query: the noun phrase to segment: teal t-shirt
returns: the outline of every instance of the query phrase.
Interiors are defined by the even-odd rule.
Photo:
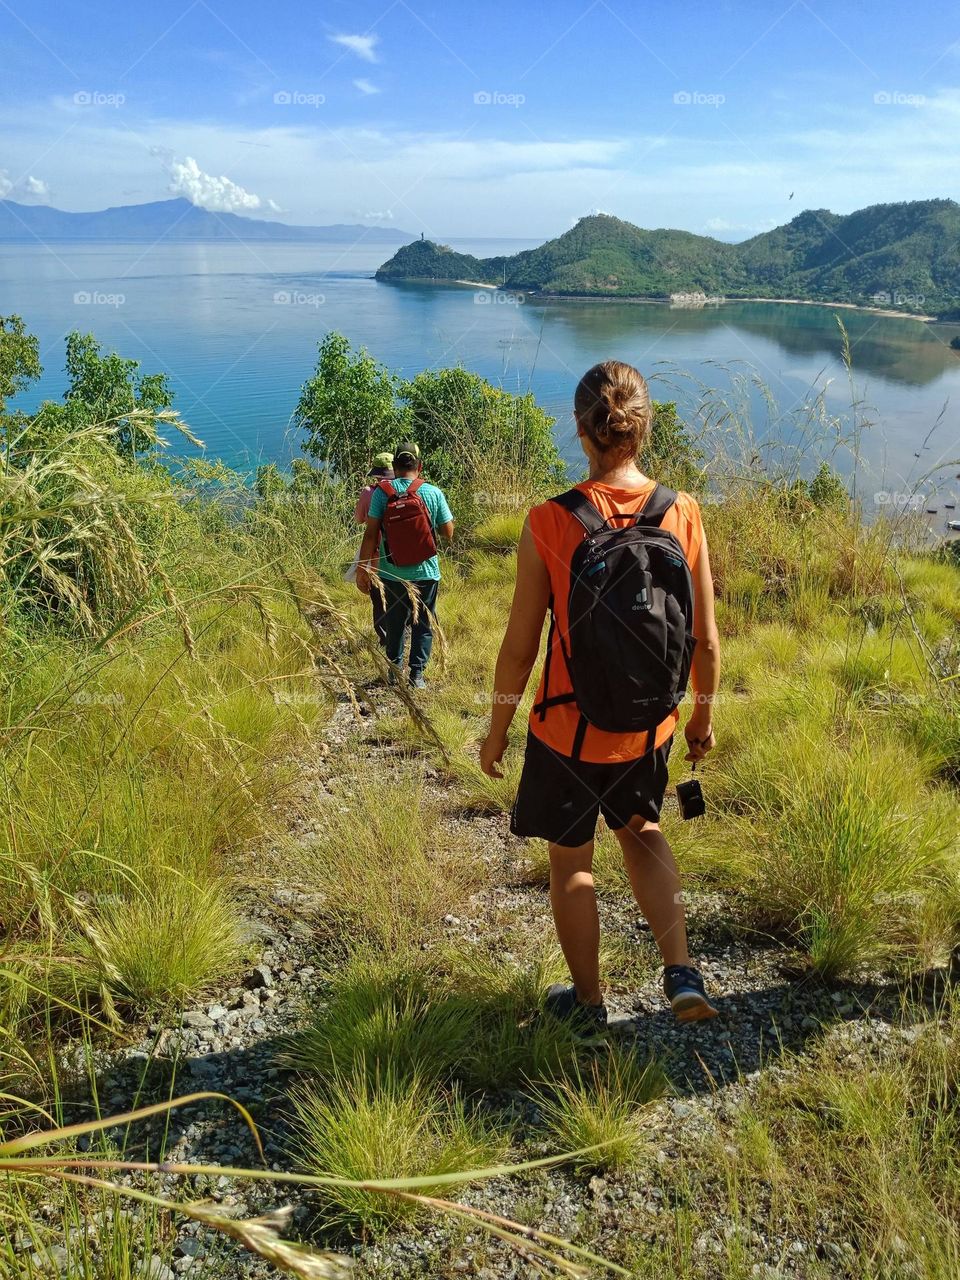
[[[385,539],[381,538],[378,570],[381,577],[407,581],[440,580],[441,575],[438,556],[431,557],[417,564],[406,566],[395,566],[386,559]],[[418,491],[427,508],[435,534],[438,527],[452,521],[453,517],[444,493],[436,486],[424,482]],[[369,517],[382,520],[386,509],[387,497],[379,487],[372,493],[369,510]],[[399,477],[391,481],[397,492],[403,494],[416,477]]]

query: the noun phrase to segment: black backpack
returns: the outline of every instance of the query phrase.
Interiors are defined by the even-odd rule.
[[[651,732],[676,709],[685,694],[695,642],[692,632],[694,604],[693,582],[683,549],[674,534],[661,528],[661,521],[676,499],[676,493],[658,484],[639,513],[616,515],[607,520],[580,490],[574,488],[552,499],[580,522],[586,534],[571,558],[567,634],[559,639],[574,693],[549,696],[549,668],[556,617],[552,617],[544,680],[544,699],[533,708],[543,720],[551,706],[574,700],[581,714],[572,756],[578,757],[588,724],[613,733]]]

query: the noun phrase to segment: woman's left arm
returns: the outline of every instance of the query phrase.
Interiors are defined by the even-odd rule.
[[[499,766],[507,745],[507,734],[538,655],[543,625],[550,599],[550,583],[547,569],[535,546],[528,519],[524,526],[518,549],[516,582],[509,620],[499,653],[495,671],[493,701],[489,730],[480,752],[480,764],[484,773],[492,777],[503,777]]]

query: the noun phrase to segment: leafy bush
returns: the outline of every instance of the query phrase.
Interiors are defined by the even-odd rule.
[[[564,470],[551,434],[554,421],[536,403],[532,395],[517,396],[495,387],[478,375],[461,368],[425,371],[400,386],[399,393],[406,406],[406,428],[420,445],[430,479],[464,497],[476,492],[480,475],[490,477],[504,489],[514,488],[535,498],[544,488],[562,481]]]
[[[703,489],[705,477],[705,454],[696,444],[679,416],[675,402],[654,402],[651,433],[639,459],[640,465],[651,475],[673,488],[695,493]]]
[[[419,444],[427,478],[449,492],[459,524],[473,525],[497,504],[478,498],[478,490],[495,487],[515,510],[518,494],[533,499],[546,488],[561,481],[565,472],[552,437],[553,420],[537,405],[532,395],[517,396],[504,391],[465,369],[428,370],[407,381],[400,381],[362,349],[354,354],[346,337],[332,332],[321,342],[316,372],[303,386],[295,420],[307,433],[302,448],[338,478],[356,485],[364,480],[374,453],[395,448],[406,437]],[[277,476],[265,470],[258,481],[261,493],[277,490]],[[490,478],[486,486],[479,477]]]
[[[315,373],[303,386],[295,413],[295,422],[307,432],[302,449],[341,478],[358,481],[365,476],[375,453],[396,447],[401,429],[401,419],[395,400],[395,381],[390,372],[362,349],[354,355],[346,336],[331,331],[320,343]]]

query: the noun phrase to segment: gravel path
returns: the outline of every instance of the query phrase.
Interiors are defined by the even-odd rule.
[[[630,899],[614,894],[602,895],[601,912],[606,936],[634,943],[640,960],[608,994],[614,1036],[663,1061],[675,1090],[644,1111],[653,1155],[640,1172],[598,1178],[561,1169],[465,1190],[463,1200],[562,1234],[577,1233],[602,1254],[625,1229],[651,1241],[670,1237],[674,1208],[656,1167],[705,1140],[754,1092],[761,1077],[795,1070],[791,1055],[803,1052],[808,1038],[828,1036],[854,1064],[909,1040],[913,1029],[903,1024],[900,992],[878,981],[830,989],[798,977],[797,957],[778,940],[740,938],[730,929],[728,905],[717,894],[687,894],[691,945],[722,1011],[711,1023],[677,1026],[663,1000],[652,940]],[[103,1062],[99,1105],[105,1114],[164,1097],[208,1089],[226,1093],[249,1108],[261,1128],[268,1162],[277,1169],[290,1167],[286,1153],[289,1076],[276,1066],[278,1044],[310,1015],[327,961],[320,899],[295,887],[282,886],[249,902],[247,928],[255,958],[239,982],[203,1004],[184,1010],[181,1026],[149,1026],[138,1044]],[[343,702],[327,728],[325,745],[305,769],[293,834],[310,838],[318,805],[347,792],[338,763],[376,756],[378,773],[425,775],[428,792],[445,801],[450,825],[468,824],[490,870],[486,886],[457,915],[444,918],[444,931],[454,941],[501,945],[505,923],[536,938],[551,936],[549,905],[544,890],[526,882],[524,845],[509,835],[505,816],[466,817],[455,812],[455,793],[432,769],[376,742],[376,716],[358,720]],[[435,1218],[356,1249],[358,1278],[465,1275],[497,1280],[534,1274],[530,1264],[504,1247]],[[166,1160],[257,1167],[259,1160],[251,1135],[236,1110],[218,1102],[194,1105],[163,1124],[127,1134],[127,1151],[133,1157],[156,1152],[164,1129]],[[275,1270],[215,1234],[178,1221],[170,1256],[152,1260],[153,1279],[274,1276]],[[749,1251],[759,1277],[856,1274],[847,1245],[824,1234],[818,1241],[751,1237]],[[294,1228],[309,1229],[311,1208],[277,1186],[195,1177],[192,1194],[209,1196],[238,1215],[252,1215],[295,1199]],[[743,1223],[718,1221],[715,1230],[693,1244],[709,1277],[711,1252]],[[172,1177],[156,1181],[171,1194],[184,1189]],[[78,1096],[76,1115],[90,1114]]]

